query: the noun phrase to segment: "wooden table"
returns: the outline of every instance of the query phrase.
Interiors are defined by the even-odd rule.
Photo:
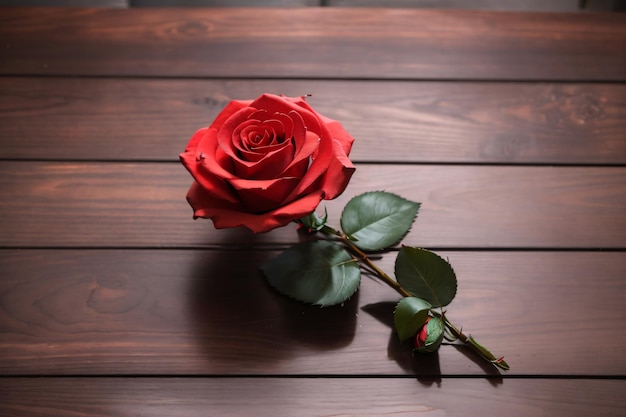
[[[626,342],[626,18],[619,14],[510,14],[490,12],[346,9],[1,9],[0,14],[0,382],[0,416],[407,416],[622,416],[625,408]],[[407,244],[431,248],[451,260],[459,280],[459,292],[447,315],[512,365],[511,372],[499,374],[462,348],[444,345],[436,355],[412,357],[409,344],[401,344],[392,330],[391,315],[397,294],[367,278],[356,295],[342,307],[322,309],[301,305],[274,293],[260,276],[258,266],[298,239],[293,226],[256,236],[237,230],[214,230],[208,221],[193,221],[185,196],[192,179],[177,160],[194,130],[209,124],[230,99],[253,99],[263,92],[313,96],[307,101],[320,112],[341,121],[357,140],[351,156],[358,169],[345,194],[326,204],[333,224],[347,199],[366,190],[387,189],[424,204]],[[391,273],[393,253],[379,261]]]

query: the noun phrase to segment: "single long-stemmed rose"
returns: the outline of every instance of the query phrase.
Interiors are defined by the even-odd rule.
[[[407,234],[415,219],[420,205],[393,194],[381,191],[364,193],[351,199],[341,213],[341,231],[332,228],[326,224],[327,216],[319,217],[314,213],[321,201],[334,199],[344,191],[355,169],[348,157],[354,140],[338,122],[318,113],[307,104],[304,97],[294,98],[265,94],[253,101],[230,101],[209,127],[200,129],[193,135],[180,159],[195,179],[186,197],[194,211],[194,217],[211,218],[216,228],[246,227],[256,233],[268,231],[295,221],[310,231],[322,232],[328,239],[307,241],[292,247],[261,267],[270,284],[283,294],[302,301],[323,306],[343,303],[356,291],[360,283],[361,267],[367,269],[402,295],[394,313],[395,328],[401,340],[413,338],[417,352],[431,352],[438,349],[444,338],[460,340],[498,368],[506,370],[510,368],[502,358],[498,359],[470,336],[464,334],[447,319],[444,309],[456,295],[456,277],[449,263],[430,251],[418,248],[401,247],[396,258],[394,279],[373,263],[366,253],[391,249]]]

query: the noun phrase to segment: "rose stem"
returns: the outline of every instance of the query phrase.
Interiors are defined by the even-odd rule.
[[[509,365],[501,358],[497,358],[487,349],[483,346],[479,344],[472,338],[465,335],[462,331],[452,324],[444,314],[435,312],[431,310],[433,314],[441,318],[446,326],[458,339],[471,348],[484,359],[500,369],[509,370]]]
[[[374,263],[371,260],[367,255],[342,233],[328,226],[324,225],[321,231],[325,233],[339,237],[340,240],[349,247],[352,252],[368,267],[376,273],[380,279],[391,287],[404,297],[411,297],[412,295],[401,286],[398,282],[394,280]],[[446,326],[452,333],[452,334],[477,353],[484,359],[497,367],[505,370],[509,370],[509,366],[502,358],[498,359],[488,350],[471,338],[467,336],[459,329],[449,321],[443,313],[437,313],[431,310],[433,314],[441,318]]]
[[[368,256],[343,234],[332,228],[325,225],[322,229],[323,232],[337,236],[338,236],[341,241],[348,246],[353,253],[364,263],[379,276],[379,278],[399,293],[404,297],[409,297],[412,295],[402,288],[398,282],[394,280],[374,263],[370,260]]]

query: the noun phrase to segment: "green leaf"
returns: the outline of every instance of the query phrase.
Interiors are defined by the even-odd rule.
[[[416,349],[419,353],[431,353],[437,350],[440,346],[444,338],[445,331],[445,327],[444,323],[442,319],[438,317],[434,317],[429,320],[427,327],[427,337],[425,341],[424,345]]]
[[[416,297],[404,297],[397,305],[394,314],[394,322],[396,330],[401,340],[405,340],[415,336],[426,321],[429,310],[433,307],[428,302]]]
[[[456,294],[457,284],[457,280],[454,271],[449,263],[431,251],[412,247],[402,247],[400,250],[396,259],[395,270],[396,279],[401,286],[413,296],[421,298],[435,306],[446,306],[453,300]]]
[[[392,193],[378,191],[364,193],[353,198],[348,202],[342,213],[340,223],[343,231],[360,249],[372,251],[383,250],[399,242],[409,230],[416,217],[421,203],[412,202]]]
[[[317,305],[324,306],[339,304],[348,299],[358,288],[360,281],[360,270],[358,262],[340,245],[334,242],[324,240],[303,242],[285,251],[271,261],[261,266],[262,271],[270,284],[278,291],[283,294],[298,300]]]

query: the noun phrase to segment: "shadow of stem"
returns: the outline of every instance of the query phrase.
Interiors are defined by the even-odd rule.
[[[411,341],[401,342],[398,337],[394,329],[393,314],[396,302],[381,302],[363,306],[361,309],[371,315],[382,323],[388,326],[392,330],[388,344],[388,356],[396,362],[402,369],[415,375],[418,381],[423,384],[429,386],[435,384],[440,385],[443,376],[441,371],[439,357],[439,351],[427,354],[412,353],[412,348]],[[484,373],[491,384],[495,386],[502,384],[503,380],[499,371],[492,365],[486,361],[470,348],[464,345],[452,344],[458,351],[481,368]]]

